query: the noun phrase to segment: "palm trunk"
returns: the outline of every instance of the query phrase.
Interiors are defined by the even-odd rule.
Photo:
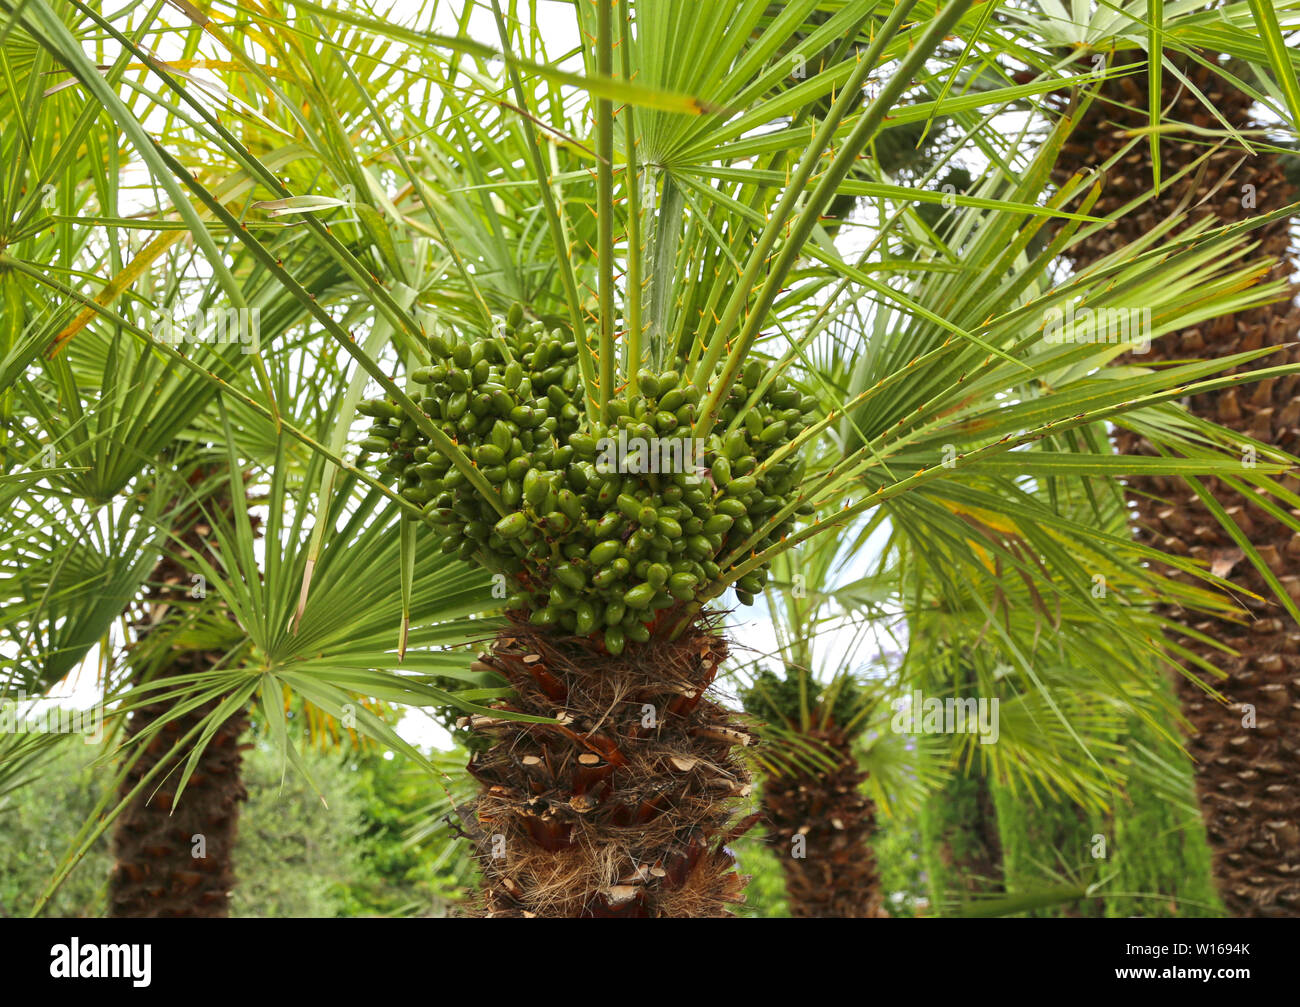
[[[921,810],[920,826],[924,850],[924,860],[934,916],[949,915],[975,897],[993,895],[1002,891],[1002,844],[992,789],[976,763],[963,772],[959,770],[938,790],[929,796]]]
[[[861,790],[868,775],[859,768],[848,739],[836,729],[809,732],[812,737],[839,755],[839,766],[830,772],[769,775],[764,783],[763,806],[768,826],[768,840],[782,865],[791,915],[796,918],[885,918],[881,880],[871,840],[877,829],[875,804]]]
[[[491,917],[720,917],[742,900],[743,883],[726,843],[744,831],[749,822],[735,823],[738,799],[749,794],[749,772],[734,750],[752,740],[727,712],[704,696],[726,655],[726,642],[708,624],[697,624],[674,641],[658,636],[614,659],[591,641],[518,622],[499,635],[484,662],[506,678],[515,694],[510,710],[560,721],[556,726],[481,717],[462,718],[462,725],[492,741],[467,768],[483,787],[466,819],[485,881],[480,914]],[[661,614],[659,625],[671,625],[673,609]]]
[[[234,883],[233,857],[240,803],[248,797],[242,782],[239,739],[249,724],[243,712],[227,720],[207,744],[178,804],[175,800],[176,771],[190,753],[187,749],[169,757],[173,744],[210,712],[214,702],[175,719],[154,737],[121,784],[123,797],[163,759],[168,763],[124,810],[115,825],[114,850],[117,863],[110,883],[109,916],[121,918],[156,917],[228,917],[229,895]],[[127,733],[131,738],[169,711],[168,703],[157,703],[134,712]],[[207,654],[193,652],[193,670],[200,670]],[[181,670],[174,664],[170,671],[177,674]]]
[[[1022,785],[1015,793],[994,784],[992,790],[997,811],[1003,856],[1003,874],[1008,894],[1020,894],[1047,889],[1067,882],[1089,864],[1097,834],[1105,835],[1103,819],[1097,814],[1087,812],[1076,804],[1039,793],[1037,801]],[[1027,911],[1025,915],[1038,918],[1104,917],[1104,903],[1099,897],[1058,903]]]
[[[157,917],[228,917],[229,895],[234,883],[233,855],[240,805],[248,796],[242,781],[241,737],[249,725],[244,710],[228,718],[206,745],[178,802],[175,794],[181,770],[192,749],[172,750],[177,740],[186,736],[219,703],[215,700],[168,722],[138,753],[119,787],[119,797],[125,799],[146,776],[150,779],[116,819],[113,844],[116,863],[109,885],[108,916],[120,918]],[[157,624],[150,617],[138,624],[141,638],[163,629],[171,602],[182,597],[188,584],[186,569],[172,552],[162,559],[151,575],[150,611],[159,612]],[[150,681],[211,670],[225,652],[176,648]],[[207,539],[211,531],[197,507],[186,512],[175,522],[185,550],[202,551],[215,562]],[[131,740],[169,713],[170,704],[164,699],[133,710],[125,730]],[[210,503],[228,510],[228,499],[214,498]]]
[[[919,823],[932,911],[937,916],[949,915],[965,906],[972,898],[996,894],[1003,890],[1002,844],[992,783],[985,775],[979,762],[975,760],[966,765],[957,765],[943,787],[928,796],[920,810]],[[979,685],[974,669],[967,661],[958,661],[954,668],[954,678],[946,680],[935,672],[925,676],[921,684],[928,692],[939,694],[978,695]],[[949,662],[939,662],[937,667],[949,667]],[[918,633],[925,636],[925,628],[918,627]]]
[[[1125,739],[1125,748],[1135,754],[1144,749],[1154,753],[1161,762],[1155,772],[1130,772],[1123,799],[1115,810],[1112,830],[1115,877],[1106,899],[1108,917],[1199,917],[1224,915],[1215,891],[1210,853],[1197,805],[1192,769],[1185,756],[1163,735],[1152,726],[1135,718]]]
[[[1249,603],[1254,621],[1244,625],[1173,612],[1191,629],[1233,647],[1239,656],[1228,656],[1188,634],[1174,641],[1215,665],[1227,678],[1212,677],[1195,670],[1177,686],[1183,709],[1196,730],[1188,745],[1196,760],[1196,780],[1221,896],[1237,916],[1300,916],[1300,876],[1293,867],[1300,834],[1295,811],[1300,801],[1300,631],[1274,603]],[[1227,148],[1210,154],[1205,167],[1180,180],[1161,195],[1069,251],[1078,265],[1087,265],[1150,229],[1154,223],[1185,203],[1193,220],[1208,216],[1227,224],[1286,205],[1295,198],[1278,156],[1261,152],[1232,172],[1241,154]],[[1171,478],[1130,478],[1142,541],[1206,562],[1236,585],[1268,599],[1272,590],[1189,487]],[[1195,396],[1187,405],[1196,414],[1293,453],[1300,449],[1300,376],[1290,375],[1257,383],[1251,391],[1228,389]],[[1292,297],[1276,304],[1218,319],[1164,337],[1134,363],[1143,365],[1192,356],[1208,358],[1296,341],[1300,318]],[[1146,74],[1140,73],[1108,82],[1079,125],[1059,169],[1061,176],[1105,160],[1123,143],[1120,130],[1148,127]],[[1233,517],[1292,597],[1300,600],[1300,538],[1283,523],[1213,478],[1203,485]],[[1150,148],[1144,140],[1109,175],[1095,213],[1107,215],[1145,191],[1153,178]],[[1237,127],[1250,127],[1250,100],[1198,65],[1182,68],[1222,115]],[[1164,74],[1164,120],[1217,128],[1211,113],[1170,74]],[[1270,278],[1286,278],[1295,268],[1289,260],[1289,221],[1283,219],[1248,234],[1261,253],[1280,258]],[[1206,145],[1168,135],[1161,143],[1164,179],[1206,150]],[[1300,349],[1293,345],[1249,366],[1262,367],[1300,360]],[[1145,441],[1121,430],[1117,446],[1125,453],[1153,453]],[[1208,696],[1204,686],[1220,690],[1227,704]],[[1283,482],[1294,493],[1300,486],[1291,476]]]

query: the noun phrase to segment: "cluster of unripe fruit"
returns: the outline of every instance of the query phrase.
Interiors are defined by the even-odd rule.
[[[678,370],[638,373],[636,393],[611,399],[608,422],[589,423],[583,408],[577,344],[570,334],[535,323],[521,326],[514,310],[510,320],[493,339],[429,336],[432,364],[412,371],[411,379],[427,389],[418,402],[431,421],[459,445],[495,492],[504,517],[391,400],[363,401],[359,412],[376,420],[361,448],[385,456],[381,465],[398,476],[400,493],[447,533],[442,548],[506,576],[513,592],[505,608],[527,610],[533,623],[587,636],[600,633],[610,654],[622,654],[627,641],[648,641],[657,611],[694,599],[725,572],[720,562],[739,563],[778,540],[811,506],[795,499],[805,464],[795,454],[771,464],[771,455],[805,428],[815,403],[779,375],[756,396],[765,369],[755,361],[746,367],[719,410],[716,431],[696,440],[693,429],[702,395]],[[766,582],[766,565],[735,582],[737,598],[750,605]]]

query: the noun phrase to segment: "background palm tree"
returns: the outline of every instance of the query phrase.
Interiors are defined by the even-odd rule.
[[[1101,192],[1093,210],[1112,222],[1067,249],[1077,269],[1102,261],[1123,243],[1178,214],[1181,228],[1206,220],[1219,224],[1266,219],[1248,240],[1275,260],[1269,278],[1288,285],[1292,270],[1289,204],[1296,198],[1286,170],[1294,155],[1274,142],[1279,131],[1256,117],[1259,99],[1283,111],[1295,86],[1295,67],[1275,78],[1255,72],[1243,57],[1262,48],[1231,33],[1228,18],[1244,6],[1229,4],[1208,12],[1193,5],[1166,5],[1159,42],[1173,45],[1157,75],[1148,71],[1150,35],[1113,11],[1098,10],[1069,20],[1045,5],[1040,15],[1022,15],[1018,26],[1044,43],[1070,44],[1073,58],[1107,66],[1107,75],[1092,88],[1061,97],[1059,108],[1078,121],[1054,176],[1062,184],[1076,172],[1097,170]],[[1285,739],[1294,734],[1285,680],[1299,666],[1294,645],[1300,582],[1288,567],[1298,548],[1289,514],[1260,506],[1247,487],[1227,475],[1177,485],[1157,476],[1128,480],[1141,540],[1198,560],[1228,579],[1253,613],[1248,624],[1210,619],[1174,608],[1167,611],[1182,623],[1169,637],[1187,662],[1176,688],[1193,731],[1190,744],[1222,898],[1235,915],[1294,915],[1300,911],[1300,893],[1286,864],[1295,834],[1295,796],[1284,780],[1295,755]],[[1194,355],[1218,359],[1245,348],[1267,348],[1270,361],[1296,361],[1293,344],[1300,320],[1289,285],[1273,303],[1173,331],[1132,363],[1152,367]],[[1244,467],[1258,442],[1294,451],[1300,432],[1300,381],[1283,377],[1260,384],[1250,396],[1228,389],[1187,398],[1190,411],[1238,431]],[[1116,442],[1124,453],[1156,453],[1139,431],[1123,431]],[[1276,32],[1263,31],[1262,50],[1275,51]],[[1164,125],[1145,142],[1139,137],[1156,121]],[[1291,475],[1283,483],[1292,494],[1300,485]]]
[[[182,801],[169,788],[186,752],[173,743],[195,729],[220,706],[220,698],[179,713],[166,703],[143,700],[132,714],[125,731],[127,740],[140,742],[119,785],[119,797],[127,803],[115,827],[114,852],[117,859],[109,890],[109,915],[117,917],[193,916],[223,917],[229,914],[229,894],[234,885],[233,855],[240,803],[248,797],[241,778],[241,740],[249,724],[245,709],[236,711],[221,724],[202,751]],[[170,677],[201,674],[219,667],[238,638],[238,628],[222,613],[209,614],[200,621],[180,615],[197,592],[185,559],[201,553],[211,566],[217,561],[208,544],[213,531],[204,507],[227,511],[229,480],[217,469],[198,465],[186,483],[186,493],[198,488],[197,500],[178,498],[173,509],[172,541],[149,577],[147,608],[136,616],[136,635],[142,660],[134,662],[133,686],[157,685]],[[203,485],[215,479],[217,487],[205,500]],[[161,717],[167,725],[159,732],[153,729]],[[180,629],[166,644],[158,640]]]

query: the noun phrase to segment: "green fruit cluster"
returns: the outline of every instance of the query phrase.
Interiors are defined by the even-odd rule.
[[[779,376],[751,403],[765,370],[761,363],[748,364],[720,410],[716,431],[699,442],[692,433],[702,393],[677,370],[638,373],[637,392],[611,400],[609,423],[589,423],[582,406],[576,342],[570,334],[536,323],[520,326],[515,312],[501,336],[460,340],[438,335],[428,338],[432,363],[410,374],[426,391],[418,403],[436,426],[459,444],[497,494],[507,513],[504,518],[390,400],[362,402],[359,412],[376,420],[361,447],[384,456],[382,466],[398,476],[401,496],[423,508],[428,520],[448,532],[442,547],[508,576],[515,590],[506,608],[529,610],[532,623],[584,635],[602,634],[607,651],[619,655],[629,641],[646,642],[657,611],[692,599],[724,573],[718,562],[735,549],[762,551],[789,530],[796,516],[812,513],[811,506],[794,501],[805,463],[794,455],[760,470],[766,459],[805,428],[815,403]],[[749,605],[767,581],[765,566],[737,580],[736,594]],[[790,504],[794,510],[753,543],[750,536]]]

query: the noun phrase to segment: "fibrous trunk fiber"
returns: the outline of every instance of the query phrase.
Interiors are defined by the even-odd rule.
[[[876,831],[876,807],[862,790],[868,774],[859,769],[848,739],[834,729],[808,732],[839,758],[835,769],[819,773],[790,773],[768,776],[762,792],[770,845],[782,865],[791,915],[796,918],[885,918],[881,882],[870,840]]]
[[[659,635],[615,658],[588,639],[566,636],[519,621],[498,637],[483,662],[503,676],[514,690],[509,709],[559,721],[554,726],[481,716],[463,718],[461,724],[491,742],[471,759],[469,770],[483,787],[472,807],[461,812],[485,878],[481,914],[496,917],[726,917],[742,898],[743,883],[726,843],[748,827],[735,821],[740,800],[750,792],[749,773],[736,751],[754,739],[728,712],[705,696],[726,654],[725,641],[704,621],[671,640]],[[671,609],[660,621],[670,625]]]

